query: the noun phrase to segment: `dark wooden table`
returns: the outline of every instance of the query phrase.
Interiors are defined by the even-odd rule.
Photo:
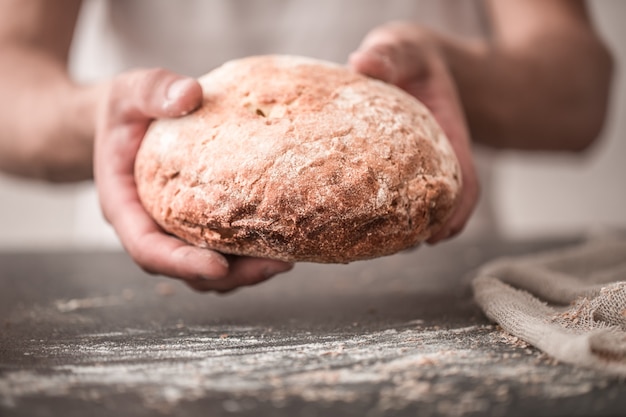
[[[0,416],[144,416],[161,415],[262,416],[499,415],[506,416],[551,415],[557,416],[626,415],[626,384],[588,371],[555,362],[489,323],[473,303],[468,284],[472,269],[495,256],[526,253],[567,243],[563,241],[508,242],[492,239],[469,242],[458,241],[391,257],[348,265],[298,265],[293,271],[264,284],[225,296],[194,293],[173,280],[145,275],[121,252],[25,252],[0,254]]]

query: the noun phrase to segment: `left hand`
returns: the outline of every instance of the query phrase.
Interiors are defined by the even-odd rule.
[[[403,89],[421,101],[432,113],[446,135],[455,152],[461,166],[462,184],[461,196],[456,208],[448,222],[427,241],[433,244],[454,236],[461,232],[472,214],[479,197],[479,186],[471,150],[469,132],[453,77],[448,68],[444,55],[438,47],[436,34],[413,24],[397,22],[384,25],[373,30],[365,37],[358,50],[351,54],[348,64],[356,71],[395,85]]]
[[[156,118],[183,116],[200,106],[202,99],[201,86],[194,80],[160,69],[139,69],[120,74],[97,90],[100,105],[97,115],[94,160],[94,174],[102,211],[105,218],[114,228],[127,252],[140,267],[150,273],[160,274],[183,280],[194,289],[201,291],[227,292],[242,286],[259,283],[278,273],[291,269],[291,264],[273,260],[248,257],[226,256],[215,251],[192,246],[164,232],[148,214],[140,202],[133,173],[136,154],[151,121]]]

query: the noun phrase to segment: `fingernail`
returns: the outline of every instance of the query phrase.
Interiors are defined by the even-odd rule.
[[[195,82],[192,78],[182,78],[175,81],[168,87],[166,95],[166,99],[169,101],[176,101],[183,97],[185,93]]]
[[[163,110],[169,115],[175,117],[185,115],[192,111],[195,106],[191,106],[183,100],[189,93],[193,87],[195,80],[188,78],[183,78],[175,81],[169,86],[166,92],[166,98],[163,104]]]

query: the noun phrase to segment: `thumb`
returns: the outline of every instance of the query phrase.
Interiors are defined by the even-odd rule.
[[[100,88],[105,90],[96,121],[96,128],[94,162],[94,175],[97,179],[104,176],[103,170],[113,170],[117,172],[132,172],[134,159],[143,137],[152,119],[181,116],[195,110],[202,102],[202,88],[195,79],[179,75],[163,69],[138,69],[119,74]]]
[[[392,84],[401,85],[410,81],[416,81],[426,76],[428,72],[428,52],[431,46],[427,32],[419,27],[405,23],[391,23],[372,30],[365,38],[357,50],[349,56],[349,66],[356,71]]]
[[[114,124],[121,123],[130,123],[147,119],[182,116],[196,109],[202,103],[202,88],[195,79],[179,75],[163,69],[140,69],[121,74],[111,81],[109,93],[109,122]]]

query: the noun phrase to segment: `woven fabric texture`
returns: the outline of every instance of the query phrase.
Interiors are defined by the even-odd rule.
[[[624,237],[607,236],[593,239],[576,246],[520,257],[501,258],[486,264],[478,272],[472,283],[475,299],[487,317],[496,322],[506,331],[528,342],[559,361],[594,369],[613,375],[626,377],[626,241]]]

